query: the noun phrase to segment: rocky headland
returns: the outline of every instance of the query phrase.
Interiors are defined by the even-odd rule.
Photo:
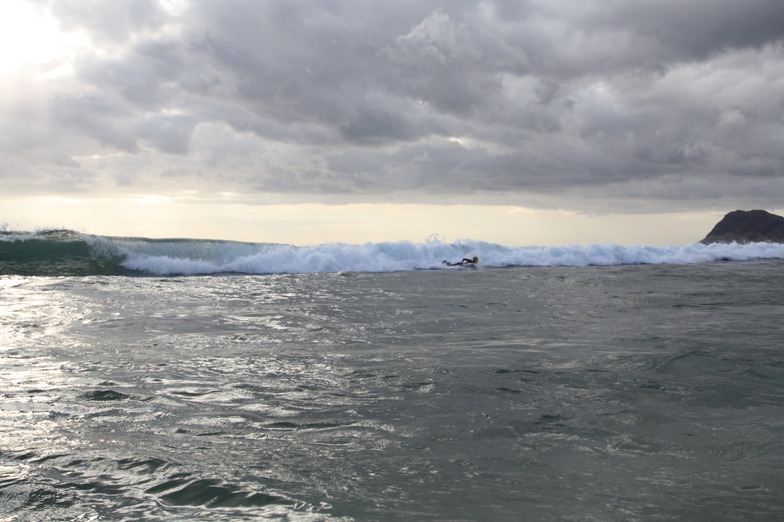
[[[763,210],[752,210],[748,211],[736,210],[725,215],[723,219],[715,225],[711,231],[700,243],[706,244],[717,243],[729,243],[733,242],[742,243],[763,242],[784,243],[784,217],[773,214]]]

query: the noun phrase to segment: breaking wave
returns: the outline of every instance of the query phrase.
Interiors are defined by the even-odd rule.
[[[224,273],[254,274],[307,273],[356,271],[361,272],[387,272],[413,270],[452,269],[441,263],[445,259],[454,261],[479,255],[481,267],[536,266],[601,266],[647,264],[692,264],[725,260],[784,259],[784,244],[766,243],[705,245],[696,243],[679,246],[656,247],[644,245],[624,246],[613,244],[510,247],[481,241],[463,240],[449,243],[435,240],[418,243],[406,241],[369,243],[358,245],[331,243],[312,246],[194,239],[159,239],[99,236],[67,230],[46,230],[27,232],[0,230],[0,274],[31,275],[197,275]]]

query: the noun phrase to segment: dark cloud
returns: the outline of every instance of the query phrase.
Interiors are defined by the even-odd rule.
[[[55,97],[51,102],[51,115],[54,122],[60,125],[63,132],[81,134],[93,139],[98,145],[132,153],[138,152],[137,140],[139,136],[134,132],[135,120],[137,115],[126,106],[110,96],[87,91],[83,94],[77,95]]]
[[[752,47],[758,48],[768,43],[781,40],[784,35],[784,4],[776,0],[756,0],[749,2],[739,2],[732,0],[701,0],[686,2],[645,0],[637,2],[627,2],[620,0],[603,1],[604,9],[594,11],[585,21],[596,24],[597,30],[611,30],[619,28],[627,28],[642,39],[649,38],[658,43],[671,59],[700,60],[722,51]]]
[[[386,193],[413,200],[444,193],[472,199],[559,193],[618,201],[646,192],[651,199],[673,200],[672,191],[685,190],[693,200],[702,188],[706,201],[727,197],[715,188],[765,200],[766,194],[748,179],[763,179],[780,187],[783,167],[784,4],[778,0],[590,1],[577,3],[476,1],[430,2],[301,1],[120,0],[116,2],[34,1],[42,9],[49,9],[64,31],[82,31],[93,43],[74,58],[72,74],[46,80],[34,94],[15,95],[29,111],[9,112],[2,130],[27,123],[26,130],[0,140],[5,160],[18,162],[21,154],[34,155],[65,178],[79,172],[105,185],[116,183],[151,191],[188,180],[206,190],[321,195],[349,194],[358,199]],[[94,165],[79,158],[106,157]]]
[[[153,109],[164,106],[179,95],[180,83],[188,77],[185,69],[188,65],[183,64],[184,58],[179,54],[183,51],[177,43],[165,41],[145,41],[126,50],[118,57],[109,59],[92,56],[78,63],[80,78],[86,83],[105,92],[117,93],[130,103],[145,109]]]

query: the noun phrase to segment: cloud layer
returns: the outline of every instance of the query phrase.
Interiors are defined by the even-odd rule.
[[[780,0],[604,1],[564,2],[535,1],[373,2],[363,1],[215,0],[32,0],[28,3],[73,39],[51,58],[13,71],[1,93],[0,177],[10,193],[116,193],[233,192],[251,199],[276,196],[323,201],[499,201],[599,209],[685,208],[733,205],[778,206],[784,196],[784,4]]]

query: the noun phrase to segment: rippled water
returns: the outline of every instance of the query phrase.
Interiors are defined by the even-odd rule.
[[[165,278],[110,277],[2,278],[0,284],[0,515],[14,520],[248,520],[265,518],[375,520],[768,520],[784,516],[784,262],[770,261],[676,266],[487,269],[483,270]]]

